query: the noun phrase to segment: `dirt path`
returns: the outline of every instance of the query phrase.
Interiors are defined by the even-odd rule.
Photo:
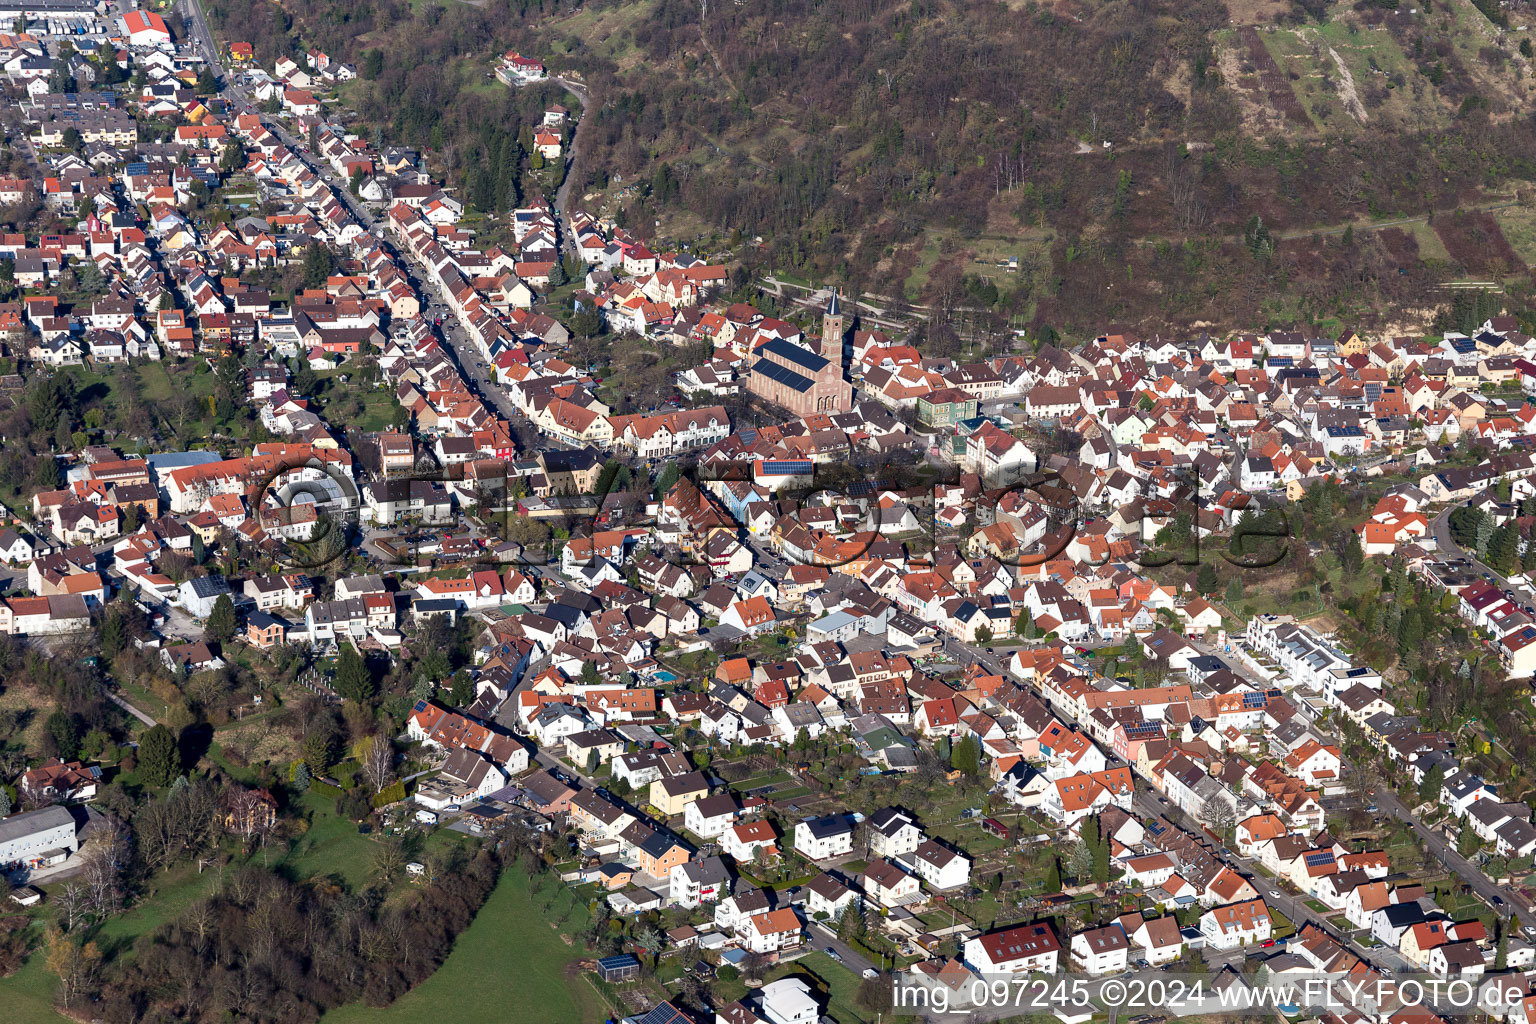
[[[1337,92],[1341,102],[1353,118],[1363,125],[1369,118],[1363,104],[1358,95],[1352,74],[1338,52],[1330,46],[1328,52],[1340,76]]]

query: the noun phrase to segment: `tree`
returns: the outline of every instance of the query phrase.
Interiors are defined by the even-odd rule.
[[[1364,563],[1364,554],[1360,544],[1359,535],[1351,531],[1348,538],[1341,558],[1342,566],[1346,575],[1353,576],[1360,572]]]
[[[57,489],[62,483],[62,478],[57,461],[52,454],[45,452],[38,455],[33,474],[33,480],[40,488],[50,490]]]
[[[312,780],[311,773],[306,762],[301,760],[294,763],[290,770],[290,780],[295,790],[300,793],[306,792],[310,787]]]
[[[890,984],[879,978],[865,978],[860,981],[855,997],[856,1004],[868,1014],[880,1016],[891,1012],[893,1000]]]
[[[570,316],[568,327],[575,335],[582,338],[590,338],[599,334],[603,327],[603,319],[596,311],[584,309]]]
[[[364,657],[350,644],[343,647],[338,658],[336,673],[333,687],[338,695],[344,698],[353,700],[361,704],[370,700],[377,691],[377,685]]]
[[[1207,562],[1202,562],[1197,570],[1196,579],[1196,586],[1200,593],[1207,596],[1215,592],[1219,584],[1219,578],[1214,566]]]
[[[79,756],[80,742],[80,733],[78,724],[74,716],[60,709],[51,714],[45,724],[45,728],[54,745],[59,757],[66,761],[73,761]]]
[[[1445,773],[1442,766],[1435,763],[1425,774],[1417,789],[1421,803],[1430,803],[1438,801],[1444,781]]]
[[[865,926],[863,904],[857,900],[846,907],[838,921],[838,937],[845,942],[851,942],[860,938],[863,934]]]
[[[240,169],[245,163],[245,155],[242,147],[237,141],[231,140],[221,149],[219,165],[222,172],[228,174]]]
[[[395,752],[392,743],[388,737],[381,735],[376,735],[366,740],[361,759],[363,771],[373,789],[375,794],[381,792],[393,781]]]
[[[994,638],[992,630],[988,626],[982,625],[976,631],[977,642],[983,645],[991,643]]]
[[[1093,866],[1093,852],[1086,840],[1089,830],[1086,826],[1082,831],[1084,837],[1072,842],[1068,849],[1065,866],[1071,877],[1076,881],[1089,877]]]
[[[1208,801],[1203,809],[1204,822],[1209,828],[1220,836],[1225,841],[1228,833],[1235,823],[1235,808],[1232,802],[1226,799],[1216,798]]]
[[[950,763],[952,768],[961,772],[967,777],[974,777],[980,774],[980,754],[979,743],[975,736],[968,734],[955,743],[950,752]]]
[[[102,957],[96,943],[79,941],[53,926],[49,926],[45,939],[47,968],[59,977],[58,999],[66,1009],[74,1004],[87,990],[100,968]]]
[[[1048,894],[1060,892],[1062,888],[1061,868],[1058,858],[1052,857],[1049,862],[1047,874],[1044,883],[1044,891]]]
[[[226,594],[222,594],[217,598],[206,624],[206,632],[215,639],[221,642],[227,642],[234,636],[237,624],[234,607],[231,598]]]
[[[1110,843],[1104,834],[1101,820],[1096,814],[1091,821],[1084,823],[1083,832],[1086,842],[1091,832],[1093,837],[1090,844],[1092,877],[1095,884],[1104,885],[1109,881],[1109,851]]]
[[[198,73],[195,85],[195,92],[199,95],[209,96],[218,92],[218,84],[209,66],[204,65]]]
[[[183,774],[179,749],[171,732],[164,724],[156,724],[141,736],[138,752],[138,771],[141,778],[150,786],[156,788],[168,786]]]
[[[335,268],[334,256],[322,242],[316,240],[307,245],[302,265],[303,282],[307,288],[323,288]]]

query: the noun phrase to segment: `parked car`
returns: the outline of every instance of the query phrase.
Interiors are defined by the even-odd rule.
[[[840,963],[844,960],[839,953],[832,947],[829,946],[824,949],[825,954],[835,961]]]

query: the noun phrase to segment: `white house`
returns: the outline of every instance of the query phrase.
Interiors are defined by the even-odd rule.
[[[739,810],[733,795],[726,793],[713,796],[708,796],[689,802],[684,809],[684,825],[686,829],[702,839],[712,839],[723,835],[734,822]]]
[[[932,889],[941,890],[953,889],[968,884],[971,873],[971,859],[964,854],[929,839],[924,841],[910,854],[898,859],[901,865],[910,870]]]
[[[862,899],[859,893],[829,873],[823,872],[806,886],[807,898],[806,906],[808,914],[814,919],[838,920],[847,909],[860,903]]]
[[[803,936],[801,923],[793,908],[786,907],[749,917],[744,928],[740,929],[737,937],[750,952],[766,954],[793,948],[801,944]]]
[[[1092,974],[1116,973],[1126,969],[1129,961],[1130,942],[1120,924],[1111,924],[1106,926],[1083,931],[1072,937],[1070,949],[1072,960],[1086,972]]]
[[[860,877],[865,894],[883,907],[894,908],[920,900],[921,889],[918,878],[905,872],[899,867],[882,859],[874,859]]]
[[[1048,923],[1035,922],[980,936],[967,940],[963,948],[963,959],[974,970],[983,975],[998,973],[1054,973],[1058,970],[1061,947],[1060,941]]]
[[[701,860],[691,860],[683,864],[673,865],[669,875],[669,897],[674,904],[693,909],[706,902],[713,903],[730,894],[731,882],[730,874],[720,857],[711,857]]]
[[[853,848],[853,828],[847,818],[841,815],[832,815],[797,823],[794,832],[794,850],[812,861],[822,861],[851,853]]]
[[[886,808],[874,813],[868,820],[870,853],[875,856],[892,859],[914,853],[923,840],[923,832],[910,815],[896,808]]]
[[[1217,949],[1228,950],[1266,940],[1271,936],[1271,922],[1266,904],[1262,899],[1254,899],[1213,908],[1202,915],[1199,922],[1200,931],[1205,937],[1207,944]]]

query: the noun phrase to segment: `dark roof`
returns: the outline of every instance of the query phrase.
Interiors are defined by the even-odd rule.
[[[752,368],[753,372],[785,385],[796,391],[804,392],[810,390],[814,384],[814,380],[767,359],[760,359]]]

